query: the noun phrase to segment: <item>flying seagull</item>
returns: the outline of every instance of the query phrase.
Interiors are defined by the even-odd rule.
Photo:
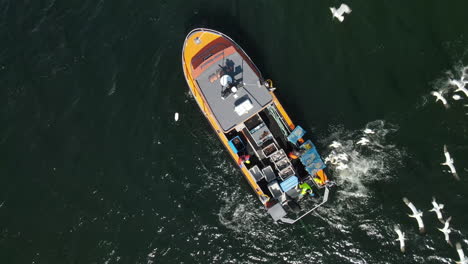
[[[333,141],[332,144],[329,145],[329,147],[335,148],[335,149],[343,146],[342,145],[342,144],[336,141]]]
[[[370,142],[369,139],[368,139],[364,137],[363,137],[355,144],[362,145],[366,145]]]
[[[331,12],[332,12],[333,17],[335,17],[341,22],[343,22],[344,18],[343,14],[346,13],[346,14],[350,14],[352,11],[349,7],[349,6],[343,3],[342,3],[340,7],[337,9],[334,7],[330,7]]]
[[[445,222],[444,227],[442,229],[438,228],[438,230],[442,232],[443,234],[444,232],[446,242],[450,245],[452,246],[452,244],[450,240],[449,235],[451,232],[449,225],[449,223],[451,219],[451,217],[449,217]]]
[[[458,87],[457,88],[455,91],[456,92],[460,91],[464,93],[467,98],[468,96],[468,89],[465,88],[464,86],[465,86],[464,82],[457,80],[452,79],[448,82],[451,84]]]
[[[404,243],[405,237],[405,233],[401,231],[400,227],[397,225],[394,226],[394,230],[397,234],[398,236],[399,237],[395,240],[400,242],[400,249],[403,254],[405,251],[405,241]]]
[[[374,134],[376,133],[372,130],[368,128],[366,128],[366,130],[365,128],[363,132],[366,134]]]
[[[403,200],[408,207],[410,208],[413,214],[408,216],[416,219],[418,223],[419,229],[419,230],[421,234],[425,232],[424,224],[422,218],[423,212],[418,210],[417,209],[406,197],[403,197]]]
[[[445,165],[449,167],[452,174],[456,180],[460,180],[460,179],[457,173],[454,165],[454,161],[451,157],[449,151],[448,153],[447,147],[448,146],[444,145],[444,153],[446,161],[443,163],[441,163],[441,165]]]
[[[466,259],[462,248],[460,243],[458,241],[456,244],[456,249],[460,259],[461,260],[456,263],[462,264],[466,264],[468,263],[468,259]]]
[[[444,223],[443,217],[441,212],[442,211],[440,210],[444,208],[444,204],[438,204],[435,199],[435,197],[433,197],[432,203],[433,207],[430,211],[429,209],[430,212],[435,212],[440,222]]]
[[[442,94],[436,91],[432,91],[431,94],[436,97],[436,102],[440,100],[443,104],[446,109],[450,107],[449,106],[446,100],[442,95]]]

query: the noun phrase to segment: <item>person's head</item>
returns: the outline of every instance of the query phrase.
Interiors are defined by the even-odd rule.
[[[250,160],[246,160],[245,162],[246,164],[250,164]]]

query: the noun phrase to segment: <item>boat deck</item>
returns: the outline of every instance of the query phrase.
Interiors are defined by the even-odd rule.
[[[262,85],[258,75],[243,58],[237,51],[225,57],[225,51],[220,51],[221,56],[217,55],[210,56],[217,59],[196,78],[196,80],[206,101],[219,124],[225,132],[230,130],[247,119],[253,114],[259,111],[272,101],[272,97],[265,86]],[[225,95],[223,100],[223,88],[220,82],[220,75],[226,75],[230,76],[238,90],[236,93]],[[252,107],[247,113],[240,115],[233,109],[246,100],[250,100]]]
[[[228,37],[217,31],[202,28],[191,31],[185,40],[183,52],[183,69],[189,86],[200,107],[223,142],[273,220],[293,224],[327,202],[330,191],[328,187],[333,186],[333,182],[329,181],[325,172],[325,165],[311,140],[302,139],[305,133],[303,128],[294,124],[274,95],[271,82],[265,82],[257,68],[241,48]]]

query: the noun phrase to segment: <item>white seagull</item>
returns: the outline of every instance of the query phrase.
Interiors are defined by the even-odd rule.
[[[442,229],[438,228],[438,230],[442,232],[443,234],[444,232],[446,242],[450,245],[452,246],[452,243],[451,243],[449,235],[451,232],[449,225],[449,223],[451,219],[451,217],[449,217],[445,222],[444,227]]]
[[[370,142],[369,139],[368,139],[364,137],[363,137],[355,144],[362,145],[366,145]]]
[[[340,7],[337,9],[334,7],[330,7],[331,12],[332,12],[333,17],[335,17],[341,22],[343,22],[344,18],[343,14],[346,13],[346,14],[350,14],[352,11],[349,7],[349,6],[343,3],[342,3]]]
[[[336,141],[333,141],[332,144],[329,145],[329,147],[335,148],[335,149],[343,146],[342,145],[342,144]]]
[[[452,96],[453,99],[458,101],[459,100],[463,98],[460,96],[461,95],[456,94]]]
[[[405,237],[405,233],[401,231],[400,227],[397,225],[394,226],[394,230],[397,234],[398,236],[399,237],[395,240],[400,242],[400,249],[403,254],[405,251],[405,241],[404,243]]]
[[[454,161],[451,157],[449,151],[448,153],[447,147],[448,146],[444,145],[444,153],[446,161],[443,163],[441,163],[441,165],[445,165],[449,167],[452,174],[456,180],[460,180],[460,179],[456,171],[456,169],[454,165]]]
[[[456,249],[460,259],[461,260],[456,263],[462,264],[466,264],[468,263],[468,259],[466,259],[462,248],[460,243],[458,241],[456,244]]]
[[[468,89],[465,88],[464,86],[465,86],[464,82],[457,80],[452,79],[448,82],[451,84],[458,87],[455,91],[456,92],[460,91],[464,93],[467,98],[468,96]]]
[[[406,197],[403,197],[403,200],[405,203],[411,210],[413,214],[408,216],[416,219],[418,223],[419,229],[419,230],[421,234],[425,232],[424,224],[422,218],[423,212],[418,210],[417,209]]]
[[[429,209],[430,212],[435,212],[440,222],[444,223],[443,217],[441,212],[442,211],[440,210],[444,208],[444,204],[438,204],[435,199],[435,197],[433,197],[432,203],[433,207],[430,211]]]
[[[432,91],[431,94],[432,95],[436,97],[436,102],[440,100],[443,104],[445,108],[449,108],[449,106],[446,99],[442,96],[442,94],[436,91]]]
[[[177,122],[179,119],[179,113],[176,112],[174,115],[174,120]]]
[[[366,134],[374,134],[376,133],[372,130],[368,128],[366,128],[366,130],[365,128],[363,132]]]

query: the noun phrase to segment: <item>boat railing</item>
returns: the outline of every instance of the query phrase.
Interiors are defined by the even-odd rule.
[[[277,111],[275,107],[272,105],[268,107],[268,111],[269,111],[271,115],[277,123],[281,131],[286,138],[291,132],[289,128],[284,120]]]
[[[286,217],[281,218],[280,221],[285,222],[283,223],[293,224],[304,217],[323,205],[325,203],[328,201],[329,194],[329,190],[326,186],[325,189],[325,191],[323,197],[322,202],[311,209],[302,215],[295,219],[291,219]]]

